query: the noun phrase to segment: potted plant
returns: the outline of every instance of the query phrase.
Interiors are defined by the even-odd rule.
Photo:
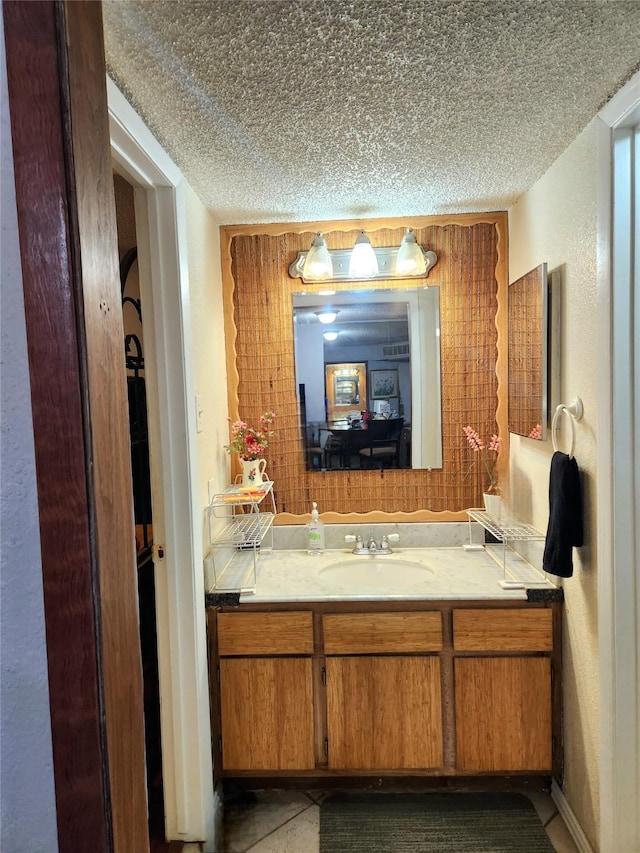
[[[258,427],[250,427],[246,422],[239,420],[232,422],[230,418],[230,444],[224,446],[228,453],[237,453],[240,459],[242,467],[242,486],[253,486],[258,485],[268,479],[265,472],[266,462],[263,457],[269,443],[269,439],[276,434],[271,428],[276,414],[270,410],[259,416]]]
[[[497,462],[502,443],[501,437],[496,434],[492,434],[488,444],[484,443],[478,432],[469,425],[462,429],[469,445],[475,454],[480,456],[486,476],[487,484],[484,490],[484,502],[487,513],[495,519],[499,519],[502,511],[502,500],[497,471]],[[469,467],[469,471],[476,461],[474,460]]]

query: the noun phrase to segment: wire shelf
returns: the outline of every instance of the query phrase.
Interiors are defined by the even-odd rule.
[[[234,516],[216,536],[215,545],[231,544],[242,550],[260,545],[265,533],[269,530],[274,518],[274,514],[270,512],[241,515]]]
[[[229,486],[214,496],[208,508],[210,549],[205,559],[205,577],[215,590],[238,591],[246,593],[255,591],[257,562],[262,547],[268,550],[273,547],[273,533],[265,543],[265,538],[272,529],[276,511],[272,480],[259,484],[253,492],[244,491],[239,484]],[[271,499],[267,505],[271,511],[261,512],[260,505],[268,495]]]
[[[544,540],[544,535],[531,525],[512,521],[508,521],[503,523],[489,516],[486,511],[477,509],[471,509],[467,511],[470,518],[478,522],[496,538],[501,542],[508,540],[517,541],[531,541]]]

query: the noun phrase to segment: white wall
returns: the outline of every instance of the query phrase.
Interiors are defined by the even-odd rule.
[[[10,132],[2,14],[0,10],[1,136],[1,328],[0,373],[2,432],[0,450],[0,522],[2,533],[0,564],[1,613],[0,626],[0,848],[5,853],[54,853],[58,850],[44,622],[43,597],[33,436],[22,283]]]
[[[561,281],[561,402],[570,403],[577,394],[583,399],[585,414],[576,429],[575,457],[580,468],[585,507],[585,546],[574,550],[574,576],[563,582],[565,597],[563,636],[564,766],[564,794],[594,849],[598,849],[599,825],[599,705],[596,538],[597,361],[596,338],[598,319],[596,307],[597,189],[597,137],[595,119],[509,212],[510,253],[508,274],[511,282],[545,260],[550,271],[559,270]],[[549,469],[552,451],[551,435],[545,444],[512,435],[510,439],[510,476],[511,500],[517,516],[544,532],[547,526]]]
[[[187,241],[195,390],[201,405],[201,431],[198,435],[199,483],[202,508],[208,503],[208,481],[213,478],[215,491],[220,491],[229,484],[230,458],[224,447],[230,440],[229,433],[223,302],[219,226],[210,212],[205,208],[191,188],[186,186]]]

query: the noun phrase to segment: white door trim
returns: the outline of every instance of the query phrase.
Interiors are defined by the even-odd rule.
[[[164,546],[164,559],[155,558],[157,622],[166,832],[169,840],[205,841],[205,849],[214,849],[213,773],[211,748],[202,542],[198,506],[195,408],[188,402],[194,400],[194,369],[192,356],[183,176],[111,80],[107,84],[112,153],[118,168],[135,187],[141,298],[145,314],[145,360],[152,481],[154,542]]]
[[[638,374],[634,376],[633,349],[614,326],[614,318],[627,313],[631,343],[635,337],[636,359],[640,330],[637,324],[639,294],[636,280],[634,328],[634,291],[627,272],[625,281],[619,280],[615,261],[613,198],[613,129],[622,125],[640,104],[640,74],[636,74],[599,113],[598,146],[598,309],[601,320],[598,331],[598,407],[598,594],[600,670],[600,850],[604,853],[640,849],[640,734],[638,730],[640,665],[639,630],[640,554],[638,550],[637,515],[640,502],[640,482],[637,473],[640,450],[638,412]],[[631,523],[619,524],[625,508],[632,513]]]

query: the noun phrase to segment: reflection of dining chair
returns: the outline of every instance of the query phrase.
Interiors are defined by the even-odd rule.
[[[400,438],[399,461],[399,467],[404,468],[411,468],[411,426],[405,424],[402,429]]]
[[[370,467],[379,462],[381,467],[384,460],[390,460],[395,467],[400,467],[400,454],[401,438],[404,418],[383,420],[370,420],[367,427],[368,445],[359,450],[361,464],[365,463],[366,467]]]
[[[324,446],[324,454],[325,468],[329,469],[333,468],[332,461],[334,457],[338,457],[338,468],[342,468],[344,464],[345,445],[341,438],[333,434],[327,430],[327,435]]]
[[[322,431],[319,424],[315,423],[309,423],[305,432],[305,440],[307,460],[308,470],[324,468],[324,447],[322,443]]]

